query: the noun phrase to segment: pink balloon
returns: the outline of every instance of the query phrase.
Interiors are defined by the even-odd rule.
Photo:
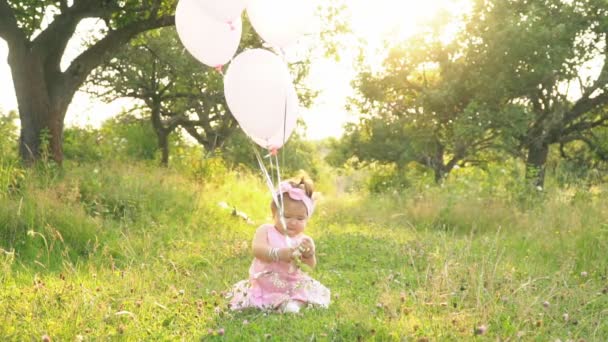
[[[315,1],[307,0],[250,0],[247,6],[247,12],[249,20],[256,31],[263,39],[274,46],[285,47],[293,43],[309,29],[314,20],[314,5]]]
[[[247,0],[199,0],[200,4],[206,9],[207,13],[216,19],[223,22],[232,22],[241,17],[242,12],[247,4]]]
[[[230,23],[219,21],[207,14],[205,9],[199,2],[199,0],[180,0],[177,6],[175,15],[176,27],[179,36],[182,43],[190,53],[202,63],[212,67],[220,66],[228,62],[234,55],[237,49],[241,38],[242,24],[240,17]]]
[[[270,150],[281,148],[287,141],[297,125],[297,120],[300,114],[299,101],[295,89],[292,84],[289,90],[288,96],[287,107],[284,118],[279,119],[285,124],[274,134],[267,139],[263,139],[252,137],[252,140],[262,147]]]
[[[258,143],[267,148],[269,144],[277,143],[277,134],[282,134],[287,125],[291,126],[293,119],[298,113],[297,96],[295,102],[292,92],[295,93],[287,65],[276,54],[264,49],[251,49],[243,52],[235,57],[229,66],[224,78],[224,91],[227,103],[233,115],[245,133]]]

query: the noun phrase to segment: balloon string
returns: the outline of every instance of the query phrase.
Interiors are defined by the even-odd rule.
[[[283,134],[282,145],[283,147],[286,142],[286,129],[287,109],[287,105],[289,93],[289,89],[285,96],[284,107],[283,129]],[[285,161],[284,154],[285,153],[283,148],[281,152],[282,156],[282,160],[284,164]],[[277,162],[277,169],[278,167],[278,160]]]
[[[284,202],[283,193],[279,190],[279,195],[282,206],[280,211],[280,215],[281,223],[283,224],[285,237],[288,247],[293,247],[292,245],[292,241],[289,237],[287,233],[287,229],[286,222],[284,216]],[[276,184],[281,184],[281,180],[278,155],[275,154],[274,156],[276,167],[277,181],[279,182]],[[272,155],[271,157],[271,164],[272,162]]]
[[[279,212],[279,218],[284,228],[284,234],[289,247],[291,245],[291,241],[288,236],[285,228],[286,226],[286,222],[284,216],[284,203],[283,194],[279,191],[278,197],[275,189],[271,176],[268,171],[264,164],[263,160],[256,147],[252,143],[252,147],[256,156],[257,161],[260,168],[264,177],[266,184],[272,195],[272,198]],[[272,166],[272,158],[270,161],[271,168]],[[277,174],[278,179],[280,179],[280,175]]]
[[[278,207],[279,205],[274,190],[274,186],[269,174],[266,168],[260,155],[255,146],[254,147],[252,143],[252,147],[256,156],[257,161],[261,171],[264,177],[265,182],[268,188],[271,192],[273,200]]]

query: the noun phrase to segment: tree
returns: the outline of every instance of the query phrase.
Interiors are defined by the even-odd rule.
[[[169,149],[168,136],[180,126],[209,152],[223,147],[225,140],[239,127],[230,112],[224,97],[222,74],[213,68],[204,65],[186,53],[173,28],[164,28],[158,30],[146,32],[125,46],[110,60],[92,73],[88,81],[90,92],[106,101],[110,102],[118,98],[130,98],[138,100],[145,105],[141,108],[149,115],[157,137],[159,148],[162,152],[161,165],[168,165]],[[245,49],[262,47],[263,42],[255,32],[249,23],[245,20],[241,42],[237,54]],[[309,59],[292,65],[297,85],[308,73]],[[298,92],[307,107],[315,93],[301,87]]]
[[[551,0],[527,1],[501,0],[485,1],[479,0],[468,22],[467,31],[474,61],[480,70],[479,74],[489,90],[503,97],[505,104],[521,106],[525,112],[524,118],[506,129],[518,143],[527,167],[526,177],[535,187],[543,187],[545,167],[550,146],[554,144],[564,145],[576,141],[582,141],[591,146],[598,144],[588,136],[593,129],[608,125],[608,15],[608,3],[603,0],[575,0],[571,1]],[[586,77],[585,69],[594,64],[596,69]]]
[[[495,116],[497,109],[490,101],[482,102],[478,100],[480,93],[484,93],[483,88],[475,79],[476,66],[469,61],[465,45],[458,39],[445,44],[441,38],[450,20],[448,14],[442,13],[426,31],[392,48],[378,72],[367,70],[361,71],[354,84],[358,96],[351,99],[351,104],[362,114],[359,124],[348,127],[345,137],[345,148],[354,150],[355,155],[362,161],[378,161],[395,163],[399,169],[414,161],[433,169],[436,182],[440,182],[457,164],[477,163],[481,152],[493,147],[503,116]]]
[[[40,158],[41,136],[47,132],[49,139],[49,153],[56,162],[61,163],[63,158],[62,145],[62,137],[65,114],[74,94],[85,81],[90,72],[137,34],[152,29],[174,24],[174,0],[128,0],[124,1],[108,0],[74,0],[70,3],[66,0],[0,0],[0,38],[6,40],[9,50],[8,60],[11,70],[18,104],[21,127],[19,150],[21,159],[30,164]],[[74,35],[77,26],[84,18],[99,18],[106,24],[106,28],[100,32],[101,37],[73,60],[65,70],[61,70],[60,64],[69,40]],[[51,21],[47,24],[45,19],[51,16]]]
[[[165,28],[155,31],[148,31],[124,46],[114,57],[92,73],[87,83],[90,92],[108,102],[121,98],[128,98],[139,100],[143,105],[138,107],[148,114],[157,137],[158,147],[162,152],[161,165],[168,166],[169,152],[168,136],[180,126],[209,151],[221,147],[224,141],[236,127],[236,122],[229,114],[223,94],[222,75],[214,69],[204,66],[185,52],[173,28]]]

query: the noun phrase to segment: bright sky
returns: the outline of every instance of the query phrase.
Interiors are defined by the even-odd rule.
[[[383,56],[377,49],[381,46],[381,42],[390,38],[395,40],[402,39],[415,32],[420,22],[428,19],[442,9],[448,9],[451,13],[465,11],[463,4],[468,4],[468,0],[427,0],[423,1],[409,0],[346,0],[353,30],[359,36],[369,42],[369,54],[376,56]],[[321,58],[313,62],[309,79],[309,87],[322,91],[311,109],[305,110],[302,115],[308,127],[308,139],[320,139],[331,136],[339,136],[342,132],[342,127],[347,121],[356,119],[354,114],[347,113],[345,109],[346,99],[352,92],[350,82],[355,75],[352,56],[349,51],[344,51],[340,62]],[[128,106],[129,101],[119,101],[109,104],[94,100],[82,93],[77,93],[70,106],[66,118],[66,125],[87,125],[98,126],[105,119],[119,112],[123,107]],[[0,39],[0,109],[6,111],[17,108],[10,70],[6,62],[8,53],[6,43]],[[79,39],[73,39],[68,46],[64,63],[78,54]]]

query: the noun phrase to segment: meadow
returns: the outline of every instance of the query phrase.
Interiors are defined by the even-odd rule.
[[[227,309],[226,293],[234,283],[246,277],[251,260],[250,242],[257,225],[270,221],[269,196],[260,174],[244,169],[230,169],[214,158],[186,167],[161,168],[145,162],[66,163],[62,169],[50,166],[23,170],[9,161],[2,161],[0,206],[0,335],[4,341],[40,340],[67,341],[124,340],[128,341],[203,340],[254,341],[453,341],[465,340],[599,341],[608,339],[608,186],[601,184],[557,187],[549,184],[545,190],[527,193],[492,172],[457,170],[441,187],[415,182],[409,187],[380,194],[369,193],[351,173],[329,173],[316,179],[320,192],[318,208],[307,229],[316,242],[319,264],[310,274],[333,291],[330,309],[308,309],[299,314],[269,314],[257,311],[233,312]],[[235,210],[247,214],[250,222],[235,214]]]

